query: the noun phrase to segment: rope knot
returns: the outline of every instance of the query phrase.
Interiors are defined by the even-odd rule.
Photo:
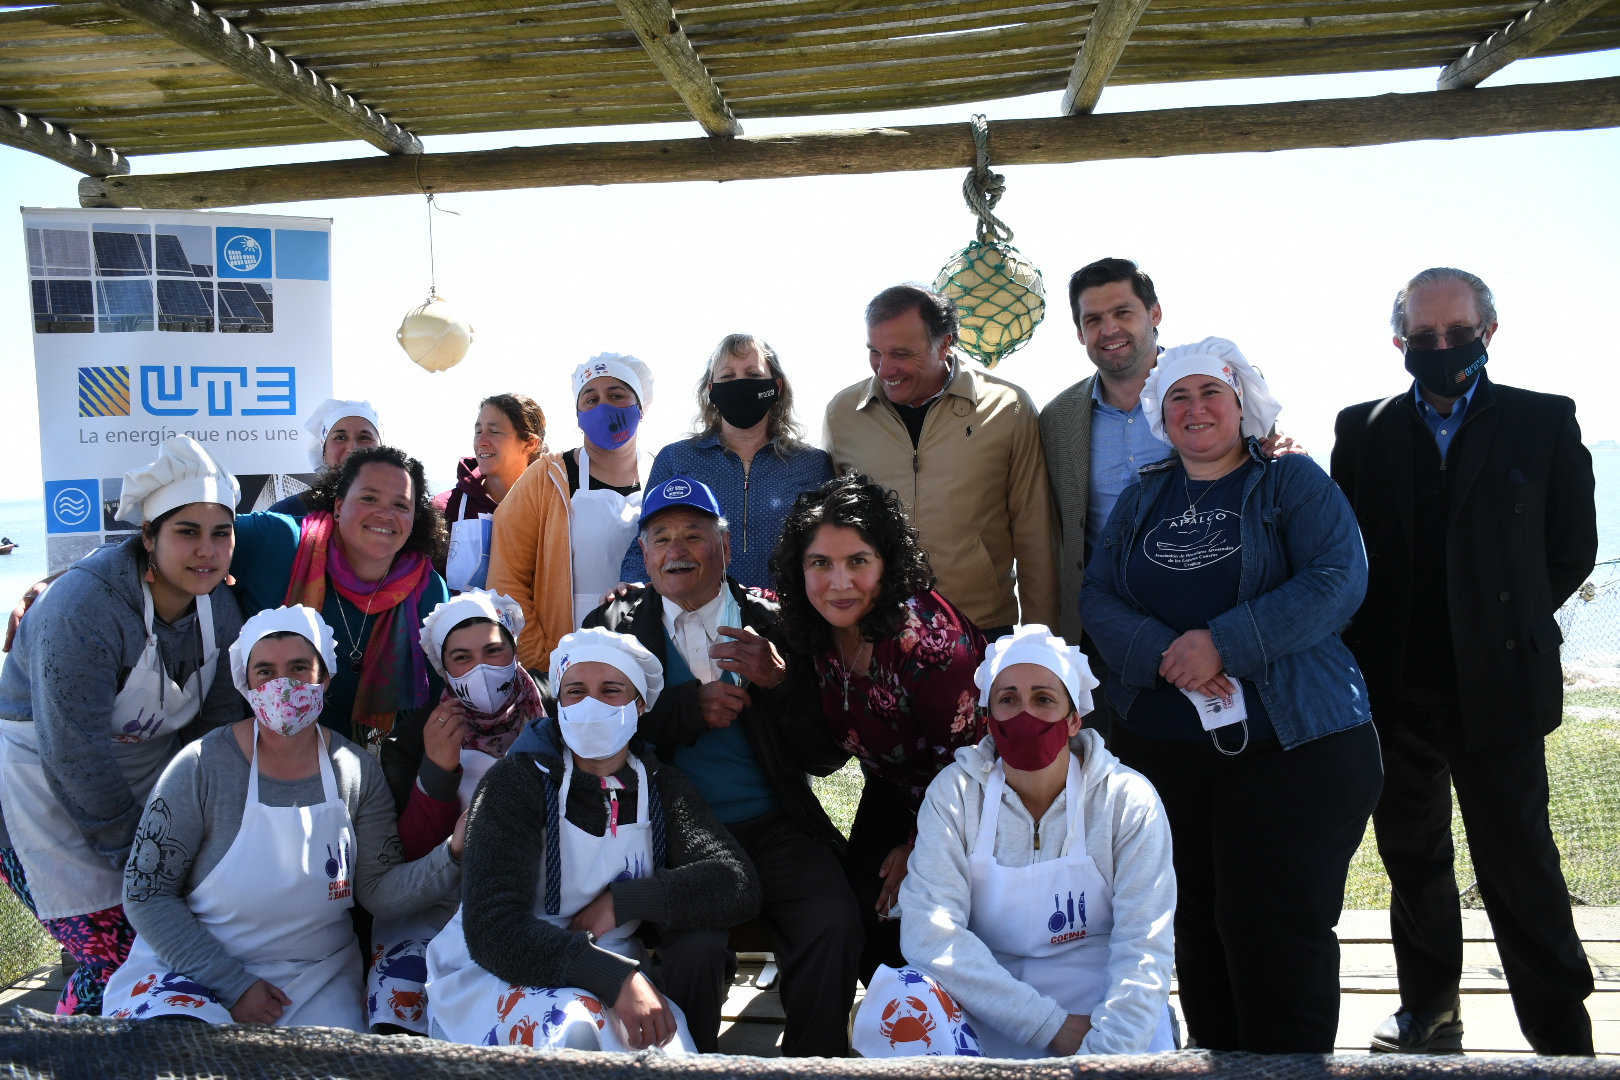
[[[989,169],[989,129],[986,115],[976,114],[971,117],[971,128],[975,145],[976,161],[963,183],[963,196],[969,208],[979,219],[976,231],[977,239],[982,243],[1010,241],[1014,235],[1012,230],[992,212],[1006,189],[1004,176]]]

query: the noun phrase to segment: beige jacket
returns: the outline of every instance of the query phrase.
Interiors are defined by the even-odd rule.
[[[929,555],[940,592],[982,628],[1036,622],[1057,626],[1056,523],[1034,402],[1025,391],[960,359],[942,397],[927,414],[916,451],[904,424],[874,377],[840,391],[826,408],[823,441],[837,473],[860,472],[898,494]]]

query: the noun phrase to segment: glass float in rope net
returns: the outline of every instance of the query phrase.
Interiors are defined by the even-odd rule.
[[[1042,273],[1012,245],[992,238],[986,241],[976,240],[952,257],[937,275],[932,288],[956,303],[960,318],[959,347],[990,368],[1028,342],[1045,315],[1046,305]]]

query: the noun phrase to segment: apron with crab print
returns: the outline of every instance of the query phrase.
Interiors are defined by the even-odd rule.
[[[478,1045],[521,1045],[544,1049],[579,1049],[633,1052],[618,1016],[595,996],[581,989],[514,985],[479,968],[467,951],[463,929],[461,908],[429,948],[427,957],[429,1008],[433,1036],[454,1042]],[[637,820],[597,837],[568,822],[561,810],[573,775],[572,753],[567,753],[560,786],[548,785],[548,849],[553,833],[557,838],[557,881],[548,874],[536,902],[535,917],[563,928],[613,881],[649,877],[655,860],[649,773],[633,754],[629,759],[638,779]],[[632,959],[646,960],[645,950],[633,935],[640,920],[630,920],[596,941],[596,945]],[[680,1009],[671,1002],[678,1033],[662,1051],[676,1055],[697,1052]]]
[[[361,958],[352,920],[354,827],[337,787],[324,731],[317,752],[324,801],[305,807],[272,807],[259,803],[258,726],[255,722],[253,752],[241,827],[225,856],[185,899],[202,930],[211,934],[249,973],[281,989],[292,1001],[276,1022],[278,1026],[324,1026],[364,1031]],[[234,1023],[226,1004],[186,974],[173,971],[139,935],[128,959],[109,981],[103,1004],[104,1016],[139,1019],[168,1015],[192,1016],[213,1023]]]

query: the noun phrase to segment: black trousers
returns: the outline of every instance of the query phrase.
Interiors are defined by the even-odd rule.
[[[863,928],[864,943],[859,962],[859,975],[863,984],[869,985],[874,971],[882,963],[898,969],[906,962],[900,950],[900,921],[879,919],[875,905],[885,879],[878,876],[883,862],[894,848],[908,841],[915,828],[915,816],[900,791],[886,782],[868,778],[851,829],[845,857],[845,867],[850,887],[858,905]]]
[[[1463,939],[1451,827],[1451,788],[1454,783],[1478,883],[1523,1033],[1538,1054],[1592,1055],[1592,1025],[1583,1002],[1593,992],[1593,977],[1573,923],[1568,894],[1548,816],[1549,791],[1542,738],[1535,738],[1501,749],[1466,753],[1462,748],[1457,713],[1445,701],[1402,699],[1396,713],[1377,722],[1383,748],[1385,786],[1373,818],[1379,850],[1392,883],[1391,928],[1403,1005],[1419,1010],[1448,1010],[1456,1002],[1463,963]]]
[[[1341,911],[1348,866],[1362,838],[1380,790],[1379,739],[1369,723],[1283,751],[1275,738],[1249,745],[1239,756],[1223,756],[1207,741],[1152,740],[1135,734],[1123,723],[1113,727],[1113,752],[1155,784],[1172,831],[1178,896],[1175,923],[1177,976],[1188,1032],[1201,1048],[1269,1053],[1332,1053],[1337,1032],[1340,1000],[1338,942],[1334,930]]]
[[[647,973],[656,986],[683,1010],[695,1046],[700,1053],[717,1053],[723,1004],[736,971],[736,956],[728,948],[729,930],[697,930],[685,931],[655,930],[647,936],[655,948]]]
[[[835,851],[778,811],[726,826],[752,859],[761,880],[764,898],[762,914],[770,928],[780,975],[780,993],[786,1017],[782,1048],[784,1056],[844,1057],[848,1055],[848,1022],[856,988],[857,968],[863,942],[860,914]]]

